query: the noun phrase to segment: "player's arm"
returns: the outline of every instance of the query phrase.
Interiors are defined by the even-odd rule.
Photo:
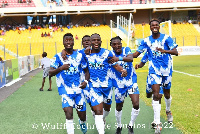
[[[118,64],[113,65],[113,68],[116,68],[114,69],[121,73],[122,78],[123,77],[126,77],[127,76],[127,72],[124,68],[123,70],[123,67]]]
[[[144,62],[140,62],[140,63],[135,65],[135,69],[141,68],[146,64]]]
[[[65,64],[61,66],[56,69],[52,67],[50,67],[49,75],[50,77],[54,76],[60,72],[60,71],[64,70],[68,70],[70,66],[69,64]]]
[[[141,53],[137,51],[131,55],[134,55],[131,57],[136,58],[137,58]]]
[[[171,50],[165,50],[161,48],[155,48],[162,53],[168,53],[169,54],[178,56],[178,52],[176,48],[174,48]]]
[[[86,88],[87,85],[89,80],[90,76],[88,68],[84,68],[86,69],[83,69],[85,73],[85,81],[83,81],[79,87],[79,88],[83,89]]]
[[[132,62],[133,62],[133,54],[130,54],[125,57],[120,57],[122,56],[118,57],[114,56],[112,57],[108,57],[109,59],[109,63],[111,63],[111,64],[118,61]],[[110,60],[110,58],[111,58],[111,59]]]

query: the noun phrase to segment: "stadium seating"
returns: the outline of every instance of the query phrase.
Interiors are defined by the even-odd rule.
[[[3,1],[7,1],[8,3],[8,5],[3,8],[13,8],[26,7],[36,7],[33,1],[31,0],[31,3],[27,4],[28,3],[18,3],[19,0],[0,0],[0,4],[2,4]]]

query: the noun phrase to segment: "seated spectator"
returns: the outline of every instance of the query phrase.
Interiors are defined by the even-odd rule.
[[[87,0],[88,4],[91,4],[91,0]]]
[[[62,31],[60,32],[63,32],[62,26],[60,30]]]
[[[77,24],[74,26],[78,27],[80,25]]]
[[[0,57],[0,63],[4,63],[3,59]]]
[[[78,40],[78,36],[76,34],[75,39]]]
[[[47,35],[45,31],[44,37],[48,36]]]
[[[18,30],[18,34],[21,34],[21,30]]]
[[[8,6],[8,2],[6,1],[5,0],[5,5]]]
[[[50,33],[48,32],[47,36],[50,37]]]
[[[5,3],[6,2],[2,1],[2,6],[0,6],[4,8],[5,7]]]
[[[42,31],[41,37],[44,37],[44,35]]]

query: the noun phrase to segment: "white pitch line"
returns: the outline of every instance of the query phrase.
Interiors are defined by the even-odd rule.
[[[195,75],[183,72],[178,71],[176,70],[172,70],[175,72],[187,75],[200,78],[200,76]]]

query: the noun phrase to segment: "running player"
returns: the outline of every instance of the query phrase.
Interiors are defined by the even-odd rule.
[[[91,42],[92,48],[91,53],[88,53],[87,50],[85,52],[90,55],[86,55],[88,63],[88,68],[90,75],[90,79],[89,84],[91,99],[91,105],[95,113],[95,123],[99,134],[104,134],[104,125],[105,117],[109,114],[112,101],[112,88],[111,69],[111,64],[108,63],[109,59],[113,57],[113,56],[112,52],[103,48],[101,48],[101,43],[102,43],[100,35],[95,33],[91,35]],[[113,62],[112,66],[121,73],[122,76],[126,76],[127,74],[126,70],[123,70],[123,68],[117,64]]]
[[[138,48],[138,49],[133,55],[134,58],[138,57],[141,53],[147,50],[148,54],[149,64],[149,78],[151,86],[152,84],[153,96],[153,104],[152,102],[154,113],[154,120],[156,125],[155,132],[156,133],[161,133],[162,128],[160,120],[160,114],[161,106],[159,103],[160,96],[159,95],[160,85],[169,79],[171,79],[170,73],[171,65],[172,67],[172,62],[171,55],[178,55],[177,48],[176,50],[177,44],[174,43],[173,39],[169,36],[165,34],[161,34],[159,31],[160,27],[160,21],[156,19],[154,19],[150,21],[150,30],[152,31],[152,35],[148,37],[143,40]],[[169,85],[164,85],[167,86]]]
[[[73,115],[73,108],[76,108],[77,112],[78,115],[80,119],[79,121],[81,128],[82,132],[85,133],[87,132],[87,127],[85,123],[86,121],[86,106],[84,94],[82,93],[82,89],[84,89],[87,85],[89,78],[89,73],[87,68],[87,64],[82,54],[77,51],[73,49],[74,43],[74,39],[72,33],[68,33],[63,36],[63,44],[65,48],[65,50],[67,54],[67,60],[63,60],[63,59],[60,52],[54,56],[54,60],[51,64],[51,69],[49,73],[51,77],[52,76],[56,75],[56,80],[58,88],[59,95],[61,95],[62,101],[62,107],[65,113],[66,117],[66,123],[67,133],[72,134],[74,134]],[[81,82],[80,79],[80,72],[81,68],[83,68],[85,72],[85,81]]]
[[[139,89],[137,83],[137,76],[133,67],[133,63],[132,65],[133,60],[133,56],[129,47],[122,47],[121,38],[119,36],[113,37],[110,42],[110,44],[113,49],[112,53],[117,57],[113,57],[110,61],[111,63],[116,62],[120,65],[124,67],[123,68],[127,70],[127,76],[125,77],[121,77],[121,74],[114,69],[112,67],[113,77],[113,87],[115,87],[115,97],[116,105],[115,114],[117,122],[117,126],[116,134],[121,134],[122,128],[121,121],[122,113],[122,109],[125,97],[127,97],[128,94],[131,99],[133,106],[131,114],[131,119],[128,126],[128,132],[129,134],[133,134],[133,125],[136,119],[139,114],[140,109],[139,108]]]

